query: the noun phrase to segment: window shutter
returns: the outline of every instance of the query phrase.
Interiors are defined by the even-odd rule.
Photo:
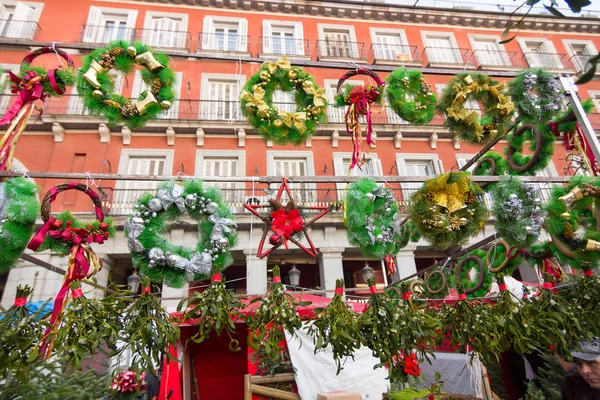
[[[131,96],[132,99],[136,100],[143,91],[145,89],[144,86],[146,86],[143,81],[141,77],[141,73],[138,69],[135,73],[133,83],[132,89]]]
[[[202,48],[204,50],[214,50],[216,46],[215,27],[213,19],[210,17],[204,17],[203,27]]]
[[[175,99],[172,104],[168,111],[164,111],[158,114],[158,119],[176,119],[178,116],[181,88],[182,80],[182,72],[176,72],[175,80],[172,86],[173,90],[175,94]]]
[[[9,14],[5,6],[1,4],[0,5],[0,32],[4,32],[4,29],[8,21],[9,15]]]
[[[546,68],[563,68],[562,64],[557,54],[553,44],[551,41],[547,40],[540,45],[540,52],[545,53],[542,56],[544,60]]]
[[[33,34],[35,33],[35,29],[33,29],[34,24],[28,21],[34,21],[35,14],[35,10],[21,2],[17,2],[12,20],[9,24],[9,28],[6,37],[15,38],[24,38],[29,39],[33,38]]]
[[[238,46],[237,51],[243,52],[247,52],[249,51],[248,46],[248,37],[247,39],[248,31],[248,21],[245,19],[243,19],[239,21],[238,26]]]
[[[115,94],[122,94],[122,89],[124,77],[125,76],[120,73],[119,73],[114,70],[113,70],[109,72],[113,77],[114,78],[113,83],[114,87],[112,92]]]
[[[90,10],[85,31],[83,40],[84,42],[93,43],[100,42],[102,38],[104,30],[104,20],[102,12],[99,8],[94,6],[90,6]]]
[[[294,27],[294,39],[296,42],[296,54],[299,55],[305,55],[305,46],[303,32],[303,27],[302,23],[297,23]]]
[[[271,22],[266,20],[263,20],[263,31],[262,29],[263,37],[263,52],[269,54],[273,52],[272,40],[273,42],[273,34],[272,29]]]

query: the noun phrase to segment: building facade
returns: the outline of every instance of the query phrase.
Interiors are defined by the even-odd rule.
[[[233,252],[235,263],[225,272],[232,288],[255,295],[266,291],[269,267],[279,263],[284,276],[294,263],[302,272],[299,286],[333,290],[336,278],[344,278],[349,288],[364,284],[360,272],[365,262],[359,250],[348,245],[341,206],[344,183],[328,182],[327,177],[347,175],[353,145],[343,123],[344,110],[329,108],[327,124],[301,146],[277,146],[262,139],[241,114],[238,98],[245,81],[259,69],[262,62],[286,55],[294,65],[303,66],[326,91],[331,102],[340,76],[357,65],[369,67],[383,77],[400,66],[419,69],[438,93],[457,72],[478,71],[507,82],[524,69],[541,67],[564,76],[578,76],[600,48],[600,20],[592,12],[565,18],[534,12],[526,17],[513,41],[501,45],[503,31],[510,21],[520,18],[507,8],[451,2],[429,7],[426,1],[413,6],[394,1],[222,0],[115,1],[103,0],[0,1],[0,65],[5,71],[0,81],[7,82],[7,71],[17,70],[25,54],[43,45],[56,45],[69,52],[78,67],[83,56],[113,40],[139,40],[169,55],[177,75],[175,103],[159,119],[133,131],[121,126],[107,126],[100,117],[89,115],[74,87],[64,97],[47,99],[45,112],[37,122],[32,119],[16,150],[14,170],[63,173],[90,173],[89,185],[94,174],[177,175],[223,178],[215,184],[224,189],[224,197],[236,211],[240,240]],[[436,116],[428,126],[412,126],[385,107],[374,115],[377,147],[367,155],[367,165],[351,174],[382,176],[428,176],[463,166],[479,149],[454,139],[443,126],[443,116]],[[255,256],[263,225],[242,208],[248,200],[264,202],[279,185],[279,177],[315,177],[315,182],[291,182],[295,199],[307,205],[330,205],[333,211],[313,225],[309,233],[320,253],[315,260],[298,250],[279,250],[262,261]],[[158,181],[95,180],[108,214],[115,218],[119,230],[116,238],[96,248],[105,265],[98,277],[99,284],[124,283],[133,269],[122,227],[138,196],[156,187]],[[36,283],[34,299],[54,298],[63,276],[29,262],[24,262],[3,277],[2,306],[12,304],[17,283]],[[423,242],[409,244],[396,258],[400,277],[405,277],[445,256]],[[88,198],[69,192],[53,203],[53,212],[69,209],[83,217],[93,218]],[[136,98],[145,88],[138,71],[125,77],[115,72],[115,92]],[[600,81],[599,76],[578,88],[581,99],[592,97],[596,108],[589,117],[597,132],[600,128]],[[177,224],[168,233],[170,241],[194,247],[197,236],[194,224]],[[565,146],[558,140],[553,161],[541,174],[548,176],[570,174],[564,170]],[[162,288],[166,306],[173,308],[189,289]],[[404,201],[418,183],[391,183],[399,201]],[[64,270],[68,259],[42,253],[34,256]],[[275,93],[275,103],[279,108],[293,107],[291,93]],[[0,98],[0,113],[4,114],[14,99],[8,87]],[[43,192],[66,179],[35,179]],[[62,61],[50,53],[38,60],[49,68]],[[522,268],[522,278],[535,279],[535,271]],[[366,260],[379,272],[381,260]],[[377,272],[378,283],[384,285],[388,278]],[[494,151],[503,152],[504,140],[496,145]],[[349,84],[365,82],[360,77],[350,80]],[[494,232],[490,222],[484,234]]]

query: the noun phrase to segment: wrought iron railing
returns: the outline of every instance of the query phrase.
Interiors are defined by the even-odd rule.
[[[132,28],[128,28],[123,25],[116,26],[106,24],[108,25],[83,25],[80,35],[80,42],[89,43],[109,43],[116,40],[134,41],[136,34],[136,30]]]
[[[246,35],[242,35],[226,33],[208,33],[200,32],[197,37],[196,46],[196,52],[207,51],[213,52],[234,53],[249,53],[251,50],[251,37]]]
[[[136,29],[136,38],[140,40],[144,43],[157,49],[173,49],[190,50],[192,37],[191,33],[187,31],[169,30],[141,29]]]
[[[526,68],[527,65],[517,52],[509,52],[501,50],[487,50],[477,49],[473,51],[474,60],[480,68],[489,67],[509,67]]]
[[[569,60],[570,62],[573,66],[578,72],[583,71],[587,71],[588,67],[588,62],[595,56],[591,55],[577,54],[572,56]]]
[[[340,41],[324,40],[318,40],[316,43],[316,48],[318,57],[323,58],[357,59],[366,59],[367,57],[365,43],[361,42]]]
[[[27,40],[34,40],[38,33],[40,29],[39,23],[33,21],[0,19],[0,38],[5,38]]]
[[[261,54],[283,55],[290,56],[310,56],[311,52],[309,40],[305,39],[283,38],[279,36],[259,36],[258,52]]]
[[[408,63],[418,64],[422,62],[422,58],[417,46],[380,44],[372,43],[369,51],[375,63],[379,61],[392,61],[400,63]]]
[[[422,53],[425,65],[439,64],[446,65],[474,66],[473,56],[469,49],[444,47],[425,47]]]
[[[557,53],[535,52],[525,52],[522,58],[526,61],[528,66],[531,68],[560,69],[575,69],[573,64],[566,54]]]

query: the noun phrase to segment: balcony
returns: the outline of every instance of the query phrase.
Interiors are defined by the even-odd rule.
[[[527,67],[523,59],[519,56],[517,52],[509,52],[501,50],[484,50],[478,49],[473,51],[473,55],[472,60],[476,61],[477,65],[477,69],[484,70],[519,70]]]
[[[311,52],[309,40],[296,39],[292,38],[283,38],[279,36],[259,36],[259,46],[258,51],[259,57],[272,56],[282,56],[284,55],[291,59],[311,59]]]
[[[80,37],[80,42],[89,43],[106,44],[118,40],[133,41],[136,36],[136,30],[132,28],[127,28],[124,26],[115,26],[111,24],[105,25],[83,25]]]
[[[27,40],[30,41],[34,40],[38,33],[40,28],[37,22],[33,21],[0,19],[0,38]]]
[[[574,54],[569,60],[569,61],[573,66],[579,75],[580,74],[585,72],[588,70],[587,65],[588,61],[592,59],[595,55]],[[597,75],[600,74],[600,69],[597,69],[595,74]]]
[[[475,67],[472,54],[470,54],[470,49],[442,47],[426,47],[423,52],[424,64],[428,67],[460,67],[474,69]]]
[[[565,72],[565,70],[574,70],[574,66],[573,64],[566,54],[537,52],[525,52],[522,58],[530,68],[542,68],[552,72]]]
[[[137,39],[142,41],[146,45],[153,47],[158,50],[180,50],[189,51],[191,44],[191,33],[186,31],[161,30],[145,29],[139,29],[135,31]]]
[[[345,60],[358,60],[366,62],[367,58],[365,43],[361,42],[336,41],[326,40],[317,40],[316,45],[318,60],[325,61],[334,61],[339,62]]]
[[[422,66],[422,58],[417,46],[399,45],[377,44],[373,43],[370,48],[369,51],[373,59],[373,64],[384,65],[415,66]]]
[[[233,34],[217,33],[207,33],[199,32],[196,43],[196,52],[203,53],[229,53],[250,55],[251,51],[251,36]]]

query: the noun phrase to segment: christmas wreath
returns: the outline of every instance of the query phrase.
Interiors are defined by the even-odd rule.
[[[520,126],[517,130],[508,134],[507,139],[508,144],[504,151],[506,156],[507,170],[512,175],[532,175],[546,167],[552,158],[554,151],[554,143],[556,138],[551,129],[546,124],[525,124]],[[530,150],[534,153],[526,156],[522,152],[526,141],[530,141]]]
[[[564,94],[561,91],[560,86],[555,75],[548,72],[542,69],[530,69],[519,73],[513,80],[509,82],[509,89],[512,95],[512,99],[520,118],[533,121],[548,121],[552,119],[555,113],[561,109],[564,98]]]
[[[374,105],[383,106],[383,95],[385,83],[376,73],[369,69],[361,68],[357,68],[356,70],[350,71],[343,75],[338,81],[334,107],[347,108],[344,118],[347,133],[351,135],[354,149],[350,169],[353,169],[357,164],[360,166],[364,164],[364,157],[360,157],[363,150],[362,135],[363,135],[359,120],[361,116],[365,116],[367,127],[366,137],[367,143],[373,150],[375,147],[375,143],[372,138],[372,108]],[[344,82],[348,79],[357,75],[364,75],[373,79],[376,85],[347,85],[343,87]]]
[[[297,146],[314,134],[319,124],[325,123],[327,102],[325,90],[316,84],[313,76],[299,67],[292,66],[285,56],[278,61],[264,63],[259,71],[248,80],[240,96],[242,111],[248,118],[251,125],[256,128],[265,140],[271,140],[280,145],[291,143]],[[273,93],[277,90],[294,93],[296,111],[292,112],[278,110],[273,107]]]
[[[514,272],[524,260],[523,253],[521,250],[515,247],[511,247],[505,240],[501,239],[493,244],[486,252],[486,259],[487,269],[498,277],[511,276]]]
[[[364,178],[359,181],[351,183],[346,191],[345,204],[345,224],[347,228],[349,244],[360,248],[365,257],[370,258],[382,259],[387,255],[395,255],[408,241],[407,227],[401,225],[401,217],[397,203],[391,190],[377,185],[375,181],[369,178]]]
[[[463,243],[472,235],[477,233],[488,220],[488,213],[484,202],[479,198],[482,193],[480,187],[472,182],[467,172],[448,172],[443,173],[428,181],[415,193],[411,196],[408,211],[420,234],[437,248],[444,249]]]
[[[546,214],[541,207],[541,202],[540,193],[530,185],[526,185],[520,180],[513,177],[497,182],[492,191],[493,204],[492,208],[492,212],[495,218],[495,228],[498,234],[512,246],[522,249],[527,248],[537,241],[543,226]]]
[[[459,74],[451,80],[444,90],[438,104],[438,111],[447,115],[445,125],[451,133],[458,136],[462,141],[476,145],[480,145],[495,137],[504,135],[514,110],[514,106],[509,95],[505,94],[506,83],[492,80],[488,75],[472,73],[473,74]],[[467,110],[463,104],[468,100],[474,100],[483,105],[482,116],[475,110]]]
[[[600,180],[596,178],[577,177],[572,179],[567,187],[556,188],[553,192],[552,197],[545,208],[548,213],[545,228],[552,239],[551,250],[555,252],[559,262],[571,265],[576,268],[582,268],[590,264],[595,268],[599,266],[600,256]]]
[[[423,283],[421,287],[423,291],[423,297],[430,299],[434,299],[443,298],[447,296],[448,290],[448,277],[446,272],[447,270],[437,269],[430,272],[425,272],[423,276]]]
[[[204,186],[203,182],[196,180],[190,180],[182,183],[168,182],[161,185],[157,190],[156,194],[146,193],[136,201],[134,214],[126,220],[125,229],[129,248],[136,267],[145,275],[156,281],[162,281],[170,287],[182,287],[185,282],[208,279],[212,273],[222,271],[234,262],[229,250],[236,244],[236,226],[230,207],[222,200],[220,191],[216,188]],[[199,241],[195,248],[174,245],[162,236],[168,229],[168,225],[178,218],[186,214],[198,223]]]
[[[504,175],[506,168],[506,162],[501,154],[493,151],[489,151],[480,158],[476,164],[473,171],[473,175],[478,176],[499,176]],[[490,189],[494,186],[496,182],[482,182],[477,184],[483,189]]]
[[[477,249],[468,253],[459,259],[452,275],[450,275],[450,284],[466,294],[470,298],[481,298],[490,290],[492,283],[492,274],[488,272],[487,263],[487,255],[485,251]],[[475,280],[471,277],[475,274]]]
[[[0,250],[0,274],[6,273],[16,262],[27,245],[32,234],[39,207],[39,203],[36,197],[38,190],[37,186],[33,183],[24,178],[12,178],[0,183]]]
[[[390,108],[404,120],[412,123],[416,125],[424,125],[429,123],[432,119],[434,115],[436,106],[436,98],[431,89],[431,85],[427,83],[423,74],[417,70],[408,70],[404,68],[400,68],[393,71],[386,79],[387,84],[385,92]]]
[[[175,95],[172,88],[175,78],[175,71],[169,67],[169,56],[162,53],[155,53],[148,47],[140,42],[131,43],[124,41],[117,41],[104,48],[95,50],[83,60],[83,65],[79,75],[78,89],[86,108],[95,114],[104,116],[111,125],[126,125],[130,128],[145,126],[146,122],[155,119],[160,112],[170,108]],[[146,86],[151,89],[142,92],[137,100],[132,101],[120,95],[113,93],[114,83],[109,71],[114,70],[127,74],[133,71],[136,65],[145,67],[141,70],[141,77]]]

